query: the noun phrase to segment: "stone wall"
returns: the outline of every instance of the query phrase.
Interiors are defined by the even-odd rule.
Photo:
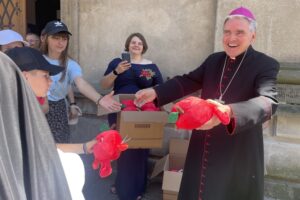
[[[149,48],[144,56],[157,64],[161,70],[164,77],[169,77],[186,72],[198,66],[214,49],[215,18],[216,4],[215,0],[204,1],[194,0],[166,0],[162,1],[156,0],[149,0],[145,1],[131,0],[124,1],[120,0],[109,1],[101,0],[61,0],[61,14],[62,18],[70,28],[73,34],[71,42],[71,55],[81,63],[86,78],[98,88],[99,82],[109,62],[114,58],[119,56],[124,49],[124,43],[129,34],[135,32],[141,32],[146,38]]]
[[[276,116],[267,124],[264,132],[265,144],[265,189],[266,199],[274,199],[285,200],[300,199],[300,111],[299,93],[300,88],[299,77],[300,65],[290,63],[300,63],[300,44],[299,40],[300,30],[300,0],[284,0],[280,1],[260,0],[176,0],[149,0],[145,1],[131,0],[124,1],[120,0],[109,1],[105,0],[61,0],[61,17],[68,26],[73,34],[71,40],[71,56],[79,61],[84,71],[85,77],[91,83],[101,92],[107,92],[99,89],[99,81],[111,59],[120,55],[123,50],[126,37],[133,32],[141,32],[146,37],[149,47],[145,57],[157,63],[165,77],[170,77],[190,71],[196,67],[212,52],[222,50],[222,28],[224,18],[232,8],[242,5],[251,9],[254,13],[258,22],[257,37],[254,48],[276,58],[282,65],[278,80],[278,87],[280,104]],[[89,105],[88,100],[78,98],[84,111],[89,114],[84,121],[91,130],[98,130],[97,126],[98,122],[105,119],[95,117],[94,112],[95,107]],[[174,130],[169,127],[165,131],[173,134]]]
[[[265,195],[275,200],[293,200],[300,199],[300,150],[300,128],[299,124],[300,118],[300,106],[282,103],[280,103],[277,112],[269,126],[264,132],[265,165]]]
[[[133,32],[140,32],[144,34],[149,44],[149,50],[145,56],[157,63],[165,77],[169,77],[187,72],[195,68],[212,52],[222,50],[222,27],[224,18],[232,8],[242,5],[248,7],[253,10],[258,22],[257,40],[254,45],[256,49],[274,57],[281,62],[292,63],[300,63],[300,42],[298,42],[300,33],[300,16],[299,12],[300,0],[286,0],[273,2],[269,0],[245,0],[241,1],[231,0],[177,0],[175,4],[173,0],[149,0],[145,1],[131,0],[124,1],[120,0],[109,1],[105,0],[61,0],[61,17],[66,23],[73,34],[71,41],[71,56],[78,60],[82,66],[86,78],[99,89],[99,80],[111,59],[121,54],[126,37]]]

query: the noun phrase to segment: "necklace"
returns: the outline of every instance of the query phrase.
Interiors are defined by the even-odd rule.
[[[226,87],[222,93],[222,89],[221,87],[224,73],[227,61],[227,54],[226,56],[224,64],[222,71],[222,72],[219,83],[220,83],[219,86],[220,97],[216,100],[219,102],[223,104],[225,103],[222,99],[225,94],[227,91],[232,82],[240,68],[242,64],[247,53],[247,49],[244,54],[236,70]]]

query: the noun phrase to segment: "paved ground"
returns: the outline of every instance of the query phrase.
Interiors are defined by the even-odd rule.
[[[115,166],[115,164],[113,164],[113,168],[114,170],[112,175],[107,178],[103,179],[99,177],[98,172],[97,170],[92,170],[91,165],[93,158],[92,156],[82,156],[82,158],[85,162],[86,174],[86,183],[83,190],[86,198],[86,200],[118,200],[117,196],[113,194],[111,194],[109,190],[111,185],[113,184],[116,173]],[[155,178],[149,182],[147,189],[147,191],[143,200],[158,200],[162,199],[161,182],[161,176],[156,178]]]

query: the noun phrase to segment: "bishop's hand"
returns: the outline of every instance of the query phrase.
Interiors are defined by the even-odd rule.
[[[146,103],[151,102],[157,97],[157,95],[154,89],[152,88],[146,88],[148,89],[143,89],[138,91],[135,95],[135,98],[134,103],[137,107],[141,107],[142,106]]]
[[[195,130],[209,130],[213,128],[221,123],[220,119],[215,115],[212,118],[200,127],[199,127]],[[230,119],[232,116],[232,111],[230,106],[222,104],[217,101],[209,99],[207,101],[212,104],[214,104],[217,108],[219,110],[224,113],[228,113]]]

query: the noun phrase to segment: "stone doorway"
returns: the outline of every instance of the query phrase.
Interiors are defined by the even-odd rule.
[[[60,19],[60,0],[0,0],[0,30],[5,29],[12,29],[20,33],[24,36],[28,31],[38,33],[38,35],[47,22],[56,19]]]
[[[42,30],[46,23],[52,20],[60,19],[60,0],[27,0],[26,5],[26,9],[27,13],[26,17],[27,23],[27,31],[34,32],[39,34],[41,30]]]

